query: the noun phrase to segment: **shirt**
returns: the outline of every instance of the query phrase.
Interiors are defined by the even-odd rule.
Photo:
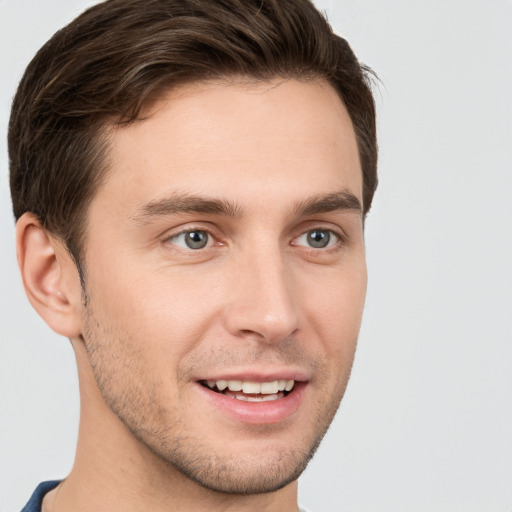
[[[53,481],[48,481],[40,483],[32,495],[29,501],[21,511],[22,512],[41,512],[41,508],[43,499],[46,493],[47,493],[57,486],[60,482],[58,479]],[[299,507],[299,512],[308,512],[308,510],[302,507]]]

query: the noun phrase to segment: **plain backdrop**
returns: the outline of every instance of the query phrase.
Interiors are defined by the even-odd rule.
[[[366,227],[369,273],[367,305],[352,379],[337,418],[300,484],[300,500],[315,512],[512,512],[512,2],[508,0],[432,0],[424,3],[405,0],[317,0],[317,6],[326,11],[336,30],[348,39],[361,60],[375,69],[382,82],[377,93],[380,141],[380,186]],[[51,332],[30,307],[22,289],[15,260],[14,233],[7,174],[6,128],[11,98],[24,69],[38,48],[60,27],[93,2],[85,0],[0,0],[0,141],[0,512],[19,511],[39,481],[66,476],[73,460],[78,420],[78,391],[73,355],[68,341]]]

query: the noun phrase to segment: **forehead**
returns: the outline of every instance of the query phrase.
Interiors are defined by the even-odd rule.
[[[236,200],[268,202],[284,201],[288,197],[300,201],[311,195],[346,189],[360,199],[362,195],[362,175],[355,135],[349,115],[335,90],[324,81],[302,82],[295,80],[273,80],[264,82],[198,83],[183,85],[167,93],[147,109],[142,120],[128,126],[116,126],[110,131],[109,174],[93,201],[116,208],[136,209],[144,203],[177,192],[184,194],[201,194],[229,199],[236,196]]]

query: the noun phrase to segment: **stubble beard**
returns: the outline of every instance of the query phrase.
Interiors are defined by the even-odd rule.
[[[137,440],[145,446],[158,459],[155,467],[172,472],[177,472],[210,491],[239,495],[249,495],[275,492],[296,480],[306,468],[333,420],[344,393],[350,373],[350,368],[345,378],[332,393],[319,401],[309,439],[303,441],[301,446],[290,446],[266,457],[261,457],[261,452],[255,453],[232,454],[218,453],[206,442],[196,436],[186,434],[190,431],[180,418],[179,413],[155,401],[161,384],[152,378],[150,368],[145,367],[143,352],[133,340],[115,337],[115,328],[95,319],[89,297],[86,306],[86,319],[83,340],[97,385],[106,404]],[[110,344],[97,342],[110,339]],[[131,362],[127,367],[126,360]]]

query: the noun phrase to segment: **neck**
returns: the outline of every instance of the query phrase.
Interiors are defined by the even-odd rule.
[[[200,512],[232,511],[243,512],[279,510],[285,512],[297,512],[297,481],[275,492],[255,495],[237,495],[218,492],[203,487],[181,473],[169,463],[154,453],[142,442],[134,436],[105,403],[98,389],[86,358],[80,355],[81,347],[76,347],[79,373],[81,408],[79,435],[74,465],[68,477],[44,499],[44,512],[63,512],[70,509],[76,512],[105,512],[113,510],[132,512],[183,510],[190,512]]]

